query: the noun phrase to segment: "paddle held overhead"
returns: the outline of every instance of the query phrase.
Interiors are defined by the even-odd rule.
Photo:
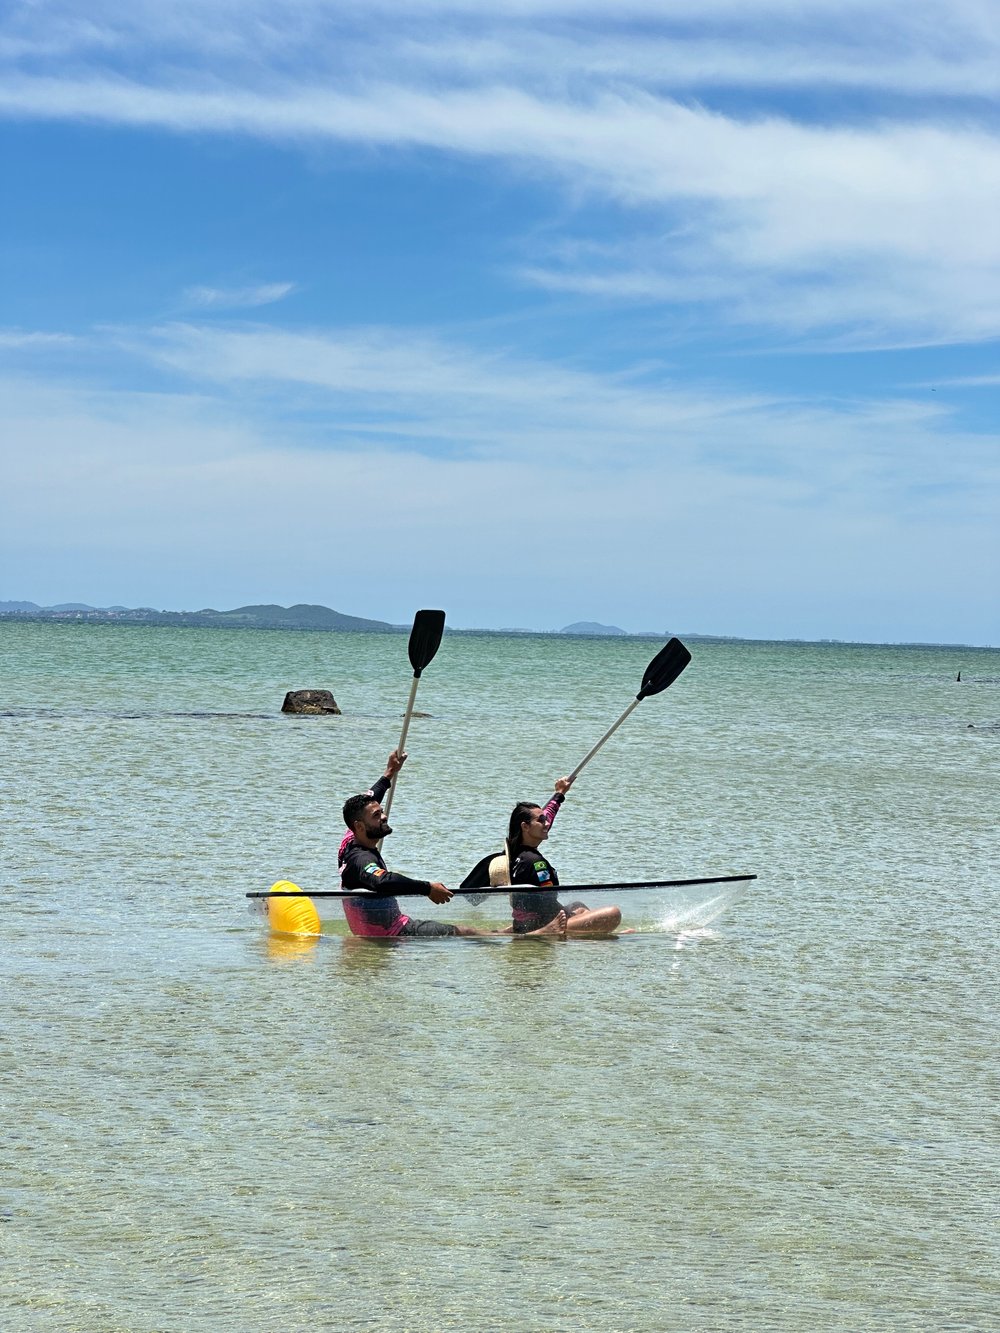
[[[422,609],[415,614],[408,645],[408,657],[414,673],[397,752],[401,757],[404,753],[404,748],[409,725],[412,715],[417,687],[423,670],[430,664],[437,652],[442,639],[446,616],[443,610]],[[398,772],[393,777],[383,808],[385,816],[389,816],[398,777]]]
[[[643,699],[662,692],[674,682],[691,660],[691,654],[684,644],[674,637],[660,651],[647,666],[640,688],[635,699],[621,716],[588,753],[569,776],[573,781]]]

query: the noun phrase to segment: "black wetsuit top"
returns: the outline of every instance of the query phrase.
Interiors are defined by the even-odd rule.
[[[372,898],[344,899],[343,904],[350,928],[354,934],[373,936],[393,936],[399,933],[410,919],[402,913],[394,892],[403,889],[414,889],[426,895],[431,887],[428,881],[416,880],[388,870],[382,857],[376,849],[363,847],[355,840],[342,849],[340,860],[342,886],[346,889],[365,889],[371,892]],[[391,784],[383,775],[371,788],[372,800],[380,802]]]
[[[554,919],[562,908],[555,890],[558,886],[558,877],[555,869],[539,849],[522,848],[513,861],[511,867],[512,885],[532,885],[532,891],[512,892],[510,898],[512,910],[514,933],[523,933],[540,928]]]

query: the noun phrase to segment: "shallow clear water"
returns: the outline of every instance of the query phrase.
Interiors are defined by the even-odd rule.
[[[665,694],[644,702],[578,780],[547,848],[564,882],[757,872],[750,892],[621,895],[634,936],[605,942],[420,941],[385,947],[344,936],[339,910],[318,941],[268,937],[242,895],[284,877],[310,888],[334,887],[342,799],[375,778],[397,738],[410,681],[404,637],[0,624],[3,987],[0,1325],[18,1330],[147,1331],[317,1329],[867,1330],[995,1329],[1000,1313],[996,914],[1000,651],[694,643],[692,666]],[[499,840],[514,799],[543,799],[628,704],[657,645],[649,641],[449,636],[422,681],[394,810],[389,864],[454,883]],[[289,719],[277,711],[287,688],[331,687],[345,716]],[[502,925],[503,899],[418,912]]]

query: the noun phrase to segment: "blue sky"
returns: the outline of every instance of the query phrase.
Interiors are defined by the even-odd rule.
[[[311,602],[404,623],[418,606],[445,606],[452,625],[551,628],[585,618],[645,630],[783,637],[1000,643],[1000,207],[1000,8],[987,0],[619,0],[612,21],[597,0],[339,0],[177,0],[173,3],[47,0],[7,6],[0,30],[0,134],[4,199],[0,215],[0,599],[222,609],[251,602]]]

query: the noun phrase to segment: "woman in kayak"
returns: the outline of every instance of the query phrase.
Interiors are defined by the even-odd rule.
[[[511,813],[508,832],[506,857],[495,858],[490,867],[490,882],[509,883],[512,887],[511,900],[514,935],[537,931],[565,911],[567,936],[606,936],[614,932],[621,922],[621,911],[616,905],[590,910],[579,900],[563,906],[557,897],[558,877],[554,868],[540,850],[540,846],[549,836],[550,829],[573,779],[561,778],[556,782],[554,795],[544,808],[530,802],[519,802]],[[519,884],[526,887],[518,892]]]

